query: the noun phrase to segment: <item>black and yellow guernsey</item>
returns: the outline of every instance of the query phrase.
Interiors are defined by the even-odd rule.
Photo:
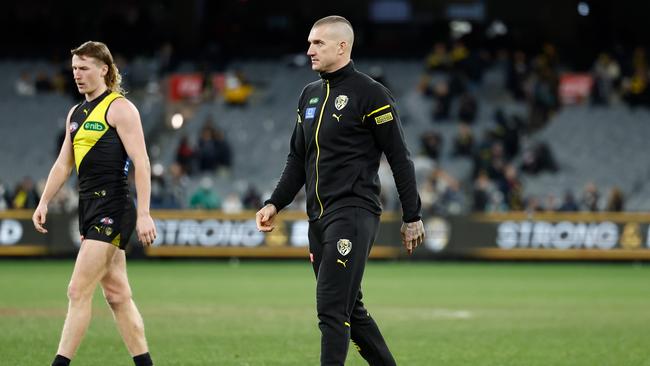
[[[79,181],[79,193],[81,199],[126,195],[128,191],[127,175],[130,163],[125,149],[115,129],[108,124],[106,116],[111,103],[118,98],[123,98],[122,94],[107,91],[91,101],[84,101],[76,107],[71,116],[69,128],[74,151],[74,158]]]
[[[364,208],[378,215],[382,212],[378,171],[381,155],[385,154],[393,172],[403,211],[403,220],[411,223],[420,219],[421,202],[417,190],[414,169],[405,140],[393,97],[385,87],[368,76],[356,70],[351,62],[346,66],[332,73],[322,73],[320,80],[308,84],[302,91],[298,107],[298,114],[291,141],[290,150],[283,173],[271,197],[266,203],[273,203],[279,211],[289,204],[304,184],[307,198],[307,211],[310,221],[317,220],[339,208],[352,206]]]

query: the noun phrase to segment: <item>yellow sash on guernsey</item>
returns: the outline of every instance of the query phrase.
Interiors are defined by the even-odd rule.
[[[75,136],[73,143],[75,160],[77,172],[78,174],[80,165],[83,159],[90,150],[97,142],[108,130],[110,127],[106,121],[105,117],[108,108],[113,101],[118,98],[123,97],[121,94],[115,92],[111,92],[94,108],[82,124],[78,127],[78,131]]]

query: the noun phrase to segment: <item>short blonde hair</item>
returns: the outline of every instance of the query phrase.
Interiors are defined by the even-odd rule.
[[[354,30],[351,23],[345,18],[341,16],[335,15],[331,15],[318,20],[313,24],[312,28],[323,25],[336,24],[341,24],[349,28],[352,36],[351,42],[354,43]]]

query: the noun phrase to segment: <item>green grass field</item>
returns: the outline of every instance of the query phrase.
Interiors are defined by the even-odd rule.
[[[597,264],[394,263],[371,262],[367,267],[363,288],[368,309],[378,321],[399,365],[650,365],[650,266],[634,264],[607,265]],[[315,282],[308,262],[190,262],[130,262],[129,273],[136,301],[144,317],[151,352],[157,365],[318,365],[320,333],[315,312]],[[66,289],[73,263],[69,261],[0,261],[0,365],[48,365],[55,353],[67,306]],[[95,295],[93,320],[73,365],[132,365],[131,361],[114,325],[109,311],[99,291]],[[346,365],[366,365],[352,347]]]

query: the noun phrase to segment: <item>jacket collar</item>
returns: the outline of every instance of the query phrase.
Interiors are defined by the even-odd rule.
[[[347,65],[335,71],[328,73],[320,73],[321,78],[324,80],[329,80],[330,84],[334,84],[339,82],[356,72],[352,59]]]

